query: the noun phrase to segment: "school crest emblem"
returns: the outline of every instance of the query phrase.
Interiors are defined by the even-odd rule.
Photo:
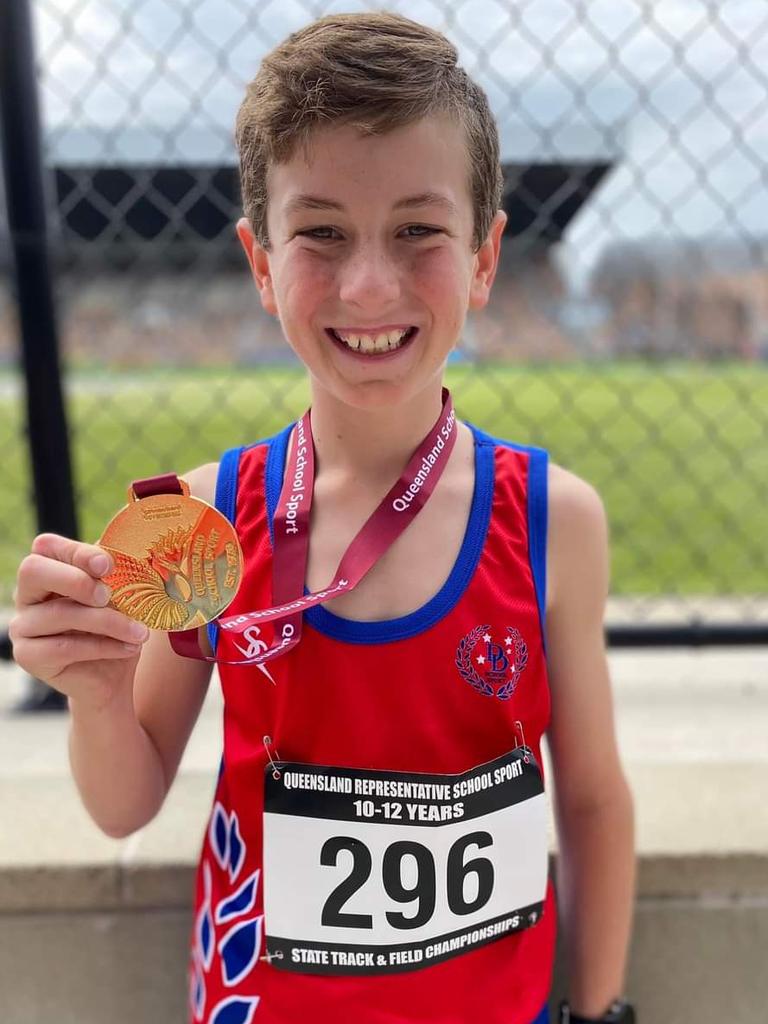
[[[458,645],[455,662],[461,677],[479,693],[502,700],[508,700],[515,691],[521,674],[527,663],[528,657],[527,646],[518,630],[507,625],[504,636],[497,630],[492,631],[490,625],[479,625],[462,639]]]

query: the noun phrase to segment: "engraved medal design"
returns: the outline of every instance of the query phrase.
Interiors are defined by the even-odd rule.
[[[235,597],[242,577],[243,555],[233,526],[218,510],[198,498],[190,497],[187,483],[180,479],[183,494],[156,494],[138,499],[129,487],[129,503],[110,521],[98,543],[114,558],[115,570],[103,580],[112,591],[110,606],[156,630],[173,632],[191,629],[204,625],[221,615]]]

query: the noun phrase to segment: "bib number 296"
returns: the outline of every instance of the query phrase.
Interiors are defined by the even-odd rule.
[[[417,842],[403,840],[394,842],[384,849],[380,869],[384,892],[394,903],[415,906],[410,914],[386,910],[385,917],[391,927],[401,929],[419,928],[428,923],[434,914],[437,899],[438,881],[434,856],[429,848]],[[449,908],[454,915],[467,915],[479,910],[490,900],[494,885],[494,867],[489,859],[472,853],[493,846],[493,837],[486,831],[476,831],[457,839],[449,849],[444,884]],[[372,929],[374,925],[373,915],[347,912],[343,910],[348,901],[367,883],[374,870],[372,853],[361,839],[348,836],[333,836],[324,843],[320,852],[320,865],[333,868],[348,860],[344,853],[352,855],[351,871],[332,891],[323,905],[321,919],[322,926],[362,929]],[[467,899],[467,889],[474,894]]]

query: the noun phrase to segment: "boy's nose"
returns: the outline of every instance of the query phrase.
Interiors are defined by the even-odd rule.
[[[400,293],[400,285],[398,269],[388,255],[384,251],[369,249],[359,251],[346,262],[340,272],[339,298],[350,305],[383,307],[397,299]]]

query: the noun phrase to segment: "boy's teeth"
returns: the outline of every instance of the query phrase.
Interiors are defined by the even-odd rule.
[[[397,348],[409,330],[405,329],[381,333],[375,336],[369,335],[343,334],[335,332],[337,336],[350,348],[368,353],[373,352],[384,352]]]

